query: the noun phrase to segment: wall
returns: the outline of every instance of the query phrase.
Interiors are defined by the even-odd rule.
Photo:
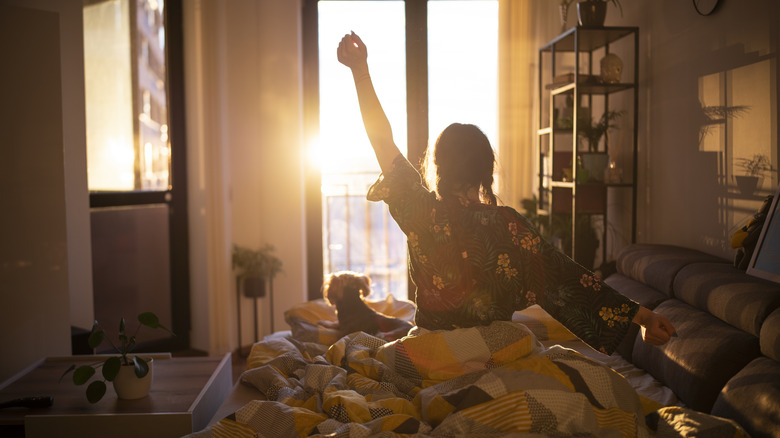
[[[92,293],[92,265],[89,220],[89,200],[87,188],[86,139],[85,126],[83,44],[82,19],[82,0],[0,0],[0,4],[21,6],[38,10],[54,12],[58,15],[59,26],[60,64],[63,117],[62,130],[64,141],[64,158],[67,240],[79,244],[71,244],[67,246],[68,262],[68,279],[70,295],[70,324],[76,326],[90,328],[94,319]]]
[[[760,190],[752,195],[741,194],[735,186],[734,176],[742,173],[737,159],[759,153],[769,155],[776,169],[778,165],[777,120],[777,76],[778,22],[780,18],[780,4],[773,0],[755,0],[747,1],[723,0],[714,14],[704,17],[697,14],[690,2],[662,0],[650,2],[623,2],[624,18],[612,11],[608,16],[608,25],[640,25],[640,156],[638,241],[679,244],[731,259],[735,251],[729,247],[731,234],[748,221],[766,196],[774,192],[778,183],[777,172],[765,175]],[[703,108],[726,107],[735,110],[727,117],[708,116]]]
[[[300,1],[247,0],[224,2],[200,0],[185,3],[185,72],[189,157],[192,284],[193,346],[213,353],[229,351],[237,347],[237,303],[234,278],[230,271],[230,251],[233,243],[256,248],[270,242],[284,263],[284,271],[274,282],[274,330],[289,329],[283,319],[284,310],[304,300],[306,284],[303,173]],[[252,302],[242,297],[242,345],[250,345],[254,340]],[[270,299],[258,299],[259,337],[270,333]]]
[[[3,213],[0,218],[0,349],[3,359],[0,363],[0,383],[44,356],[69,354],[70,348],[69,330],[68,257],[64,155],[63,98],[61,76],[59,15],[55,13],[4,5],[0,6],[0,56],[5,61],[0,73],[0,93],[3,97],[0,116],[0,184],[3,188],[0,197]]]

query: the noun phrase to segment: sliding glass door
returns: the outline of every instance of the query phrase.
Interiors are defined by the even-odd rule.
[[[124,317],[133,328],[138,313],[152,311],[158,315],[162,324],[172,328],[177,336],[148,334],[143,339],[157,341],[148,347],[170,350],[188,347],[189,313],[186,184],[183,132],[181,57],[181,0],[87,0],[83,10],[84,26],[88,180],[91,212],[94,311],[95,317],[109,333],[116,332],[120,318]]]

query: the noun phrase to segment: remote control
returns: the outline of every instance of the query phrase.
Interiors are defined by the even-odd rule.
[[[5,408],[14,407],[37,408],[44,408],[52,406],[53,402],[53,397],[49,396],[39,396],[35,397],[27,397],[19,398],[12,400],[0,403],[0,409]]]

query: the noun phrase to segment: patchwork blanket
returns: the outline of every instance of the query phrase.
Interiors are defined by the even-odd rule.
[[[656,436],[747,436],[731,421],[677,407],[660,408],[647,416],[639,396],[624,378],[607,366],[559,346],[544,348],[524,324],[506,321],[487,326],[445,331],[429,331],[414,329],[410,335],[390,344],[367,333],[357,332],[336,340],[330,345],[311,340],[311,331],[294,329],[300,336],[270,336],[253,346],[247,370],[242,375],[241,382],[256,388],[264,399],[252,401],[227,417],[191,437],[244,436],[248,437],[367,436],[506,436],[510,435],[637,437]]]

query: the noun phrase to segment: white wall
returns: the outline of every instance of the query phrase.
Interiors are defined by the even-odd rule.
[[[777,83],[776,60],[780,37],[776,30],[780,20],[780,3],[773,0],[721,1],[719,8],[713,15],[704,17],[697,14],[690,2],[662,0],[650,2],[623,2],[625,17],[621,20],[618,14],[611,14],[611,24],[640,25],[640,110],[639,241],[675,244],[694,248],[730,259],[735,255],[730,246],[731,235],[751,218],[761,203],[763,197],[774,192],[778,184],[777,173],[770,174],[764,179],[761,191],[752,196],[740,195],[734,186],[733,176],[742,172],[735,165],[736,158],[766,153],[778,168],[777,119]],[[744,114],[713,125],[703,124],[701,105],[747,106]],[[710,128],[700,141],[701,126]]]
[[[87,187],[86,138],[85,126],[84,93],[83,35],[82,26],[82,0],[0,0],[0,4],[21,6],[38,10],[54,12],[58,15],[61,71],[63,120],[62,129],[64,141],[64,158],[67,240],[75,244],[68,245],[68,278],[70,294],[70,325],[91,328],[94,317],[93,307],[91,241],[89,217],[89,199]]]
[[[284,272],[274,281],[274,330],[289,329],[283,319],[284,310],[304,300],[306,284],[303,173],[300,3],[293,1],[245,0],[226,2],[202,0],[185,3],[185,72],[189,157],[192,282],[193,347],[216,353],[237,348],[237,309],[234,278],[230,272],[230,250],[233,243],[255,248],[267,243],[273,244],[284,264]],[[242,298],[242,345],[250,345],[254,338],[251,301]],[[258,301],[259,337],[271,332],[269,298]]]
[[[0,220],[0,346],[0,383],[45,356],[70,353],[68,262],[68,234],[66,224],[65,156],[67,152],[63,113],[63,89],[69,83],[61,84],[60,33],[59,15],[55,13],[4,5],[0,6],[0,57],[5,61],[0,73],[0,95],[4,96],[0,110],[0,205],[4,206]]]

